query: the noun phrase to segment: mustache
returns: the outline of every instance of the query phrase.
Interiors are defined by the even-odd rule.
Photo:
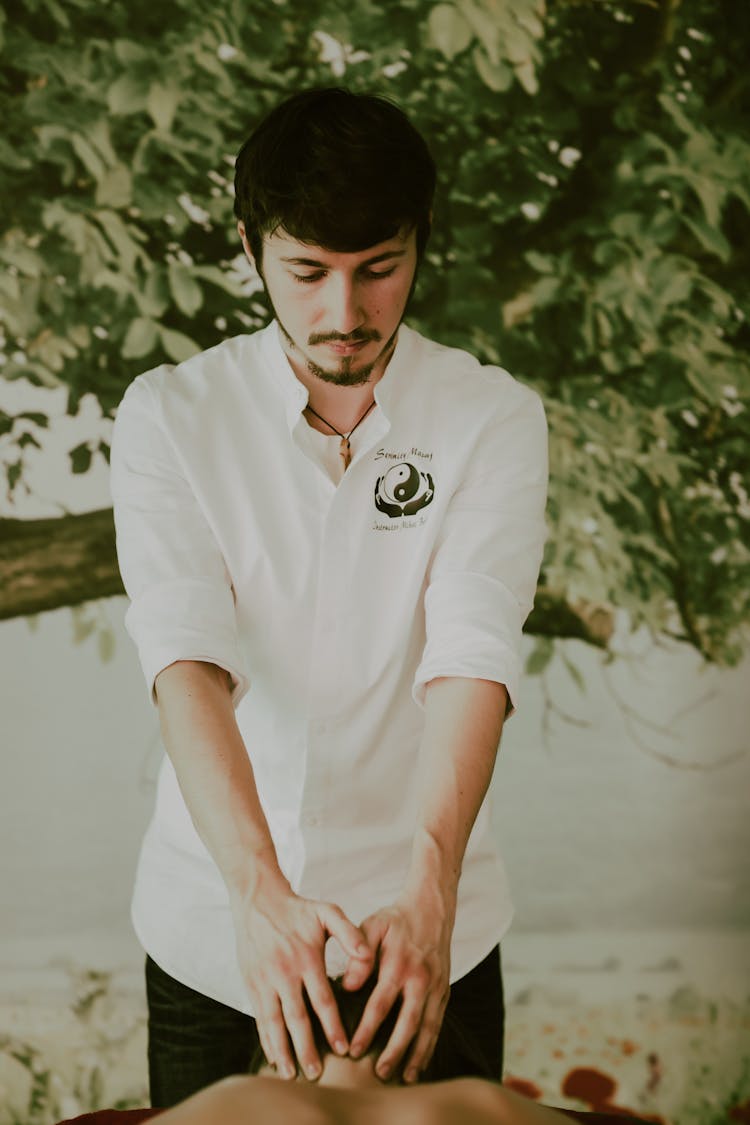
[[[319,333],[310,335],[308,339],[308,345],[312,345],[328,343],[338,343],[345,344],[378,341],[382,339],[381,334],[375,330],[368,331],[362,330],[356,330],[350,334],[328,333]]]

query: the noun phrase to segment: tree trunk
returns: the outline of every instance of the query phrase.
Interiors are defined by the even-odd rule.
[[[113,515],[111,508],[81,514],[34,520],[0,519],[0,620],[29,615],[124,593],[116,558]],[[580,639],[601,648],[607,648],[613,629],[612,609],[581,602],[571,605],[553,591],[540,587],[537,593],[535,608],[528,621],[526,633],[539,636]]]

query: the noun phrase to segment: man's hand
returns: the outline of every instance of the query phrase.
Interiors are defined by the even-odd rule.
[[[361,927],[372,949],[379,953],[378,981],[369,999],[350,1048],[351,1057],[358,1057],[366,1052],[377,1030],[400,995],[402,1004],[395,1027],[385,1048],[376,1062],[376,1074],[386,1081],[401,1062],[409,1046],[413,1045],[404,1069],[404,1082],[415,1082],[430,1061],[442,1023],[450,991],[450,945],[454,916],[454,903],[447,904],[436,893],[403,899],[367,917]],[[363,985],[368,975],[363,962],[350,960],[343,980],[344,988],[355,990]]]
[[[292,892],[284,879],[278,878],[271,889],[265,888],[233,903],[239,962],[253,1004],[261,1045],[268,1060],[283,1078],[293,1078],[297,1072],[294,1054],[308,1079],[315,1080],[321,1072],[321,1063],[315,1044],[303,994],[304,990],[320,1020],[332,1050],[339,1055],[346,1054],[349,1044],[325,970],[324,949],[329,936],[335,938],[350,958],[350,962],[368,977],[374,965],[374,955],[362,934],[336,905],[302,898]]]

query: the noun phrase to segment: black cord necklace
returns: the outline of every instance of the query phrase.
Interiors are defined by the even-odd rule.
[[[340,448],[339,450],[344,466],[344,472],[348,468],[351,462],[351,457],[350,440],[351,436],[367,416],[376,404],[374,398],[373,401],[348,433],[344,434],[323,417],[308,404],[305,408],[328,427],[337,435],[341,438]]]

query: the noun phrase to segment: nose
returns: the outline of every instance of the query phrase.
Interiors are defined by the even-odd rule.
[[[362,306],[360,286],[355,278],[341,274],[332,276],[329,280],[327,307],[328,330],[343,335],[347,335],[363,325],[365,318]]]

